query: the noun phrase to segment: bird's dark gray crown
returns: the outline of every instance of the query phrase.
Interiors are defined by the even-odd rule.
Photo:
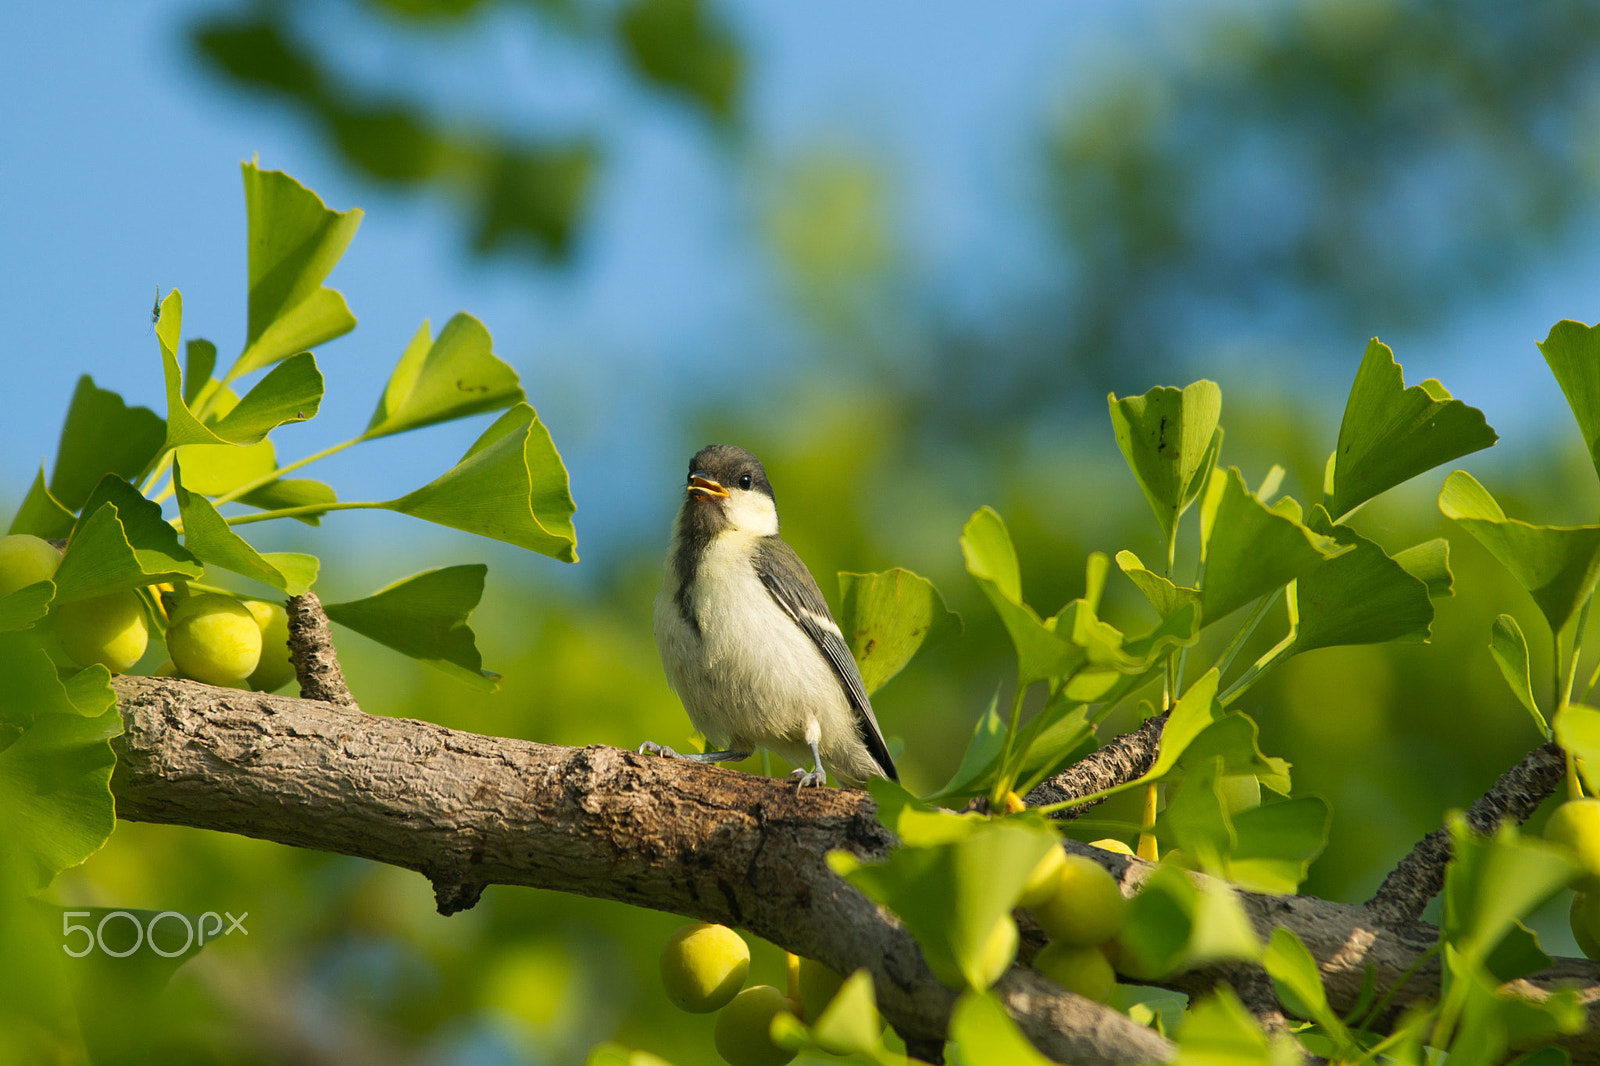
[[[722,444],[711,444],[698,451],[689,463],[689,476],[702,475],[710,478],[729,490],[742,488],[761,492],[771,498],[774,494],[762,464],[754,455],[737,446]],[[751,479],[749,485],[745,485],[742,479],[747,476]]]

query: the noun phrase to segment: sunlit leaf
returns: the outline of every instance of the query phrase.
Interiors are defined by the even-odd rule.
[[[1197,496],[1221,444],[1217,428],[1221,407],[1221,390],[1215,383],[1204,379],[1182,389],[1160,386],[1139,397],[1107,397],[1117,442],[1161,525],[1169,540],[1181,514]]]
[[[40,715],[56,713],[73,714],[78,712],[59,678],[56,667],[33,633],[0,633],[0,676],[6,680],[0,687],[0,724],[27,727]]]
[[[1297,579],[1296,595],[1299,621],[1294,647],[1300,652],[1322,647],[1393,642],[1426,643],[1430,636],[1434,611],[1427,584],[1404,569],[1377,544],[1346,526],[1334,526],[1322,506],[1313,506],[1309,528],[1352,550],[1324,561]]]
[[[1198,605],[1201,599],[1199,590],[1176,585],[1165,577],[1146,568],[1137,555],[1127,550],[1117,552],[1116,561],[1119,567],[1136,585],[1159,614],[1165,619],[1181,607],[1190,604]]]
[[[136,479],[161,448],[165,430],[160,417],[146,407],[128,407],[117,393],[96,387],[90,375],[80,376],[64,422],[49,485],[50,496],[68,510],[75,511],[81,507],[104,475],[113,473],[127,480]]]
[[[1577,321],[1563,320],[1554,325],[1539,347],[1551,371],[1561,386],[1577,423],[1587,452],[1596,468],[1600,473],[1600,331],[1600,327],[1591,327]]]
[[[1192,683],[1171,712],[1163,729],[1156,760],[1140,781],[1154,781],[1168,773],[1178,762],[1190,744],[1206,729],[1223,716],[1223,710],[1215,698],[1220,674],[1213,668]]]
[[[385,503],[384,507],[440,524],[500,540],[567,562],[577,562],[576,537],[571,520],[575,509],[569,489],[567,471],[546,429],[530,405],[519,402],[485,431],[456,466],[426,486],[396,500]]]
[[[1327,560],[1351,550],[1264,505],[1248,490],[1238,468],[1218,469],[1212,473],[1201,507],[1202,555],[1206,565],[1202,601],[1204,622],[1211,625],[1239,607],[1306,574]]]
[[[247,541],[232,530],[210,502],[204,496],[187,491],[179,464],[175,463],[173,470],[175,493],[184,525],[184,544],[195,556],[206,563],[266,583],[291,597],[301,595],[310,589],[316,578],[320,564],[315,556],[299,553],[258,553]]]
[[[1460,1004],[1460,1023],[1450,1047],[1449,1062],[1454,1066],[1498,1066],[1506,1060],[1509,1049],[1526,1047],[1584,1031],[1588,1015],[1573,989],[1563,989],[1536,1000],[1500,990],[1499,983],[1474,960],[1447,942],[1443,954],[1445,982],[1453,1001]]]
[[[1301,1060],[1302,1052],[1294,1042],[1286,1040],[1276,1044],[1269,1039],[1229,986],[1221,985],[1216,992],[1193,1005],[1179,1036],[1176,1066],[1289,1066]]]
[[[498,689],[499,675],[484,670],[468,620],[481,599],[487,567],[481,564],[448,567],[424,572],[388,586],[369,597],[356,601],[324,605],[328,618],[398,652],[424,662],[485,692]]]
[[[1427,586],[1430,598],[1435,599],[1453,596],[1453,576],[1449,568],[1449,542],[1443,538],[1434,538],[1398,552],[1392,557],[1396,563]]]
[[[1444,939],[1471,965],[1482,965],[1518,920],[1529,915],[1553,895],[1566,888],[1582,869],[1568,847],[1519,834],[1507,822],[1491,837],[1481,837],[1471,831],[1463,816],[1456,814],[1449,822],[1453,856],[1447,867],[1442,899],[1441,928]]]
[[[1343,1051],[1351,1048],[1349,1036],[1340,1018],[1330,1007],[1319,968],[1314,957],[1294,932],[1286,927],[1276,927],[1262,959],[1262,965],[1272,979],[1275,990],[1285,1009],[1296,1016],[1317,1022]]]
[[[1228,776],[1248,775],[1258,778],[1261,784],[1283,795],[1290,792],[1290,764],[1284,759],[1265,755],[1259,745],[1259,729],[1254,720],[1242,712],[1230,711],[1222,715],[1204,729],[1187,744],[1179,761],[1180,769],[1220,760],[1221,766],[1220,774]]]
[[[998,761],[1004,745],[1005,726],[998,709],[999,695],[997,691],[984,712],[979,716],[959,766],[950,779],[935,795],[940,798],[984,792],[992,781],[991,771],[998,768]]]
[[[843,572],[838,574],[841,595],[840,628],[858,664],[869,696],[893,678],[921,649],[933,647],[963,631],[960,616],[949,610],[932,582],[908,570],[897,568],[880,573],[862,574]]]
[[[935,974],[949,986],[982,989],[993,983],[1010,963],[1015,947],[1014,930],[1010,912],[1030,873],[1050,848],[1059,846],[1058,838],[1047,829],[1010,820],[971,825],[969,819],[946,813],[921,815],[925,819],[936,819],[960,830],[959,839],[921,846],[904,843],[883,862],[849,869],[843,876],[870,898],[892,910],[916,938]],[[1010,950],[1003,950],[1008,931],[1011,936]]]
[[[271,474],[277,467],[275,447],[269,439],[250,446],[220,445],[187,445],[176,449],[176,459],[183,466],[186,486],[192,491],[209,496],[221,495],[249,482]]]
[[[953,1066],[1051,1066],[1051,1060],[1038,1052],[1012,1021],[999,1001],[990,994],[970,992],[958,999],[952,1013],[949,1032],[952,1043],[948,1048]]]
[[[144,498],[131,485],[113,475],[106,476],[90,497],[73,531],[55,578],[57,603],[65,603],[164,581],[199,579],[203,569],[196,557],[179,543],[175,529],[161,517],[161,507]]]
[[[1591,795],[1600,795],[1600,710],[1581,704],[1569,703],[1561,708],[1554,718],[1553,735],[1559,745],[1577,759],[1579,772]]]
[[[1549,727],[1537,704],[1532,688],[1529,653],[1525,637],[1515,618],[1506,614],[1499,614],[1492,626],[1489,647],[1491,655],[1513,694],[1533,718],[1541,736],[1549,736]]]
[[[66,537],[71,530],[75,521],[75,515],[52,496],[47,489],[42,466],[33,481],[8,530],[9,534],[29,534],[46,539],[58,539]]]
[[[363,437],[371,439],[505,407],[525,399],[515,370],[493,354],[490,333],[475,317],[460,312],[448,322],[436,340],[430,340],[430,327],[426,319],[408,344],[390,378]]]
[[[216,366],[217,352],[215,344],[205,339],[190,339],[185,346],[185,359],[183,369],[183,400],[191,409],[210,383]]]
[[[870,972],[863,967],[847,977],[811,1028],[811,1037],[819,1047],[831,1054],[846,1055],[867,1052],[879,1043],[883,1023],[876,1006],[874,986]]]
[[[1295,893],[1308,874],[1309,867],[1326,847],[1331,817],[1327,804],[1319,798],[1306,796],[1268,803],[1232,814],[1232,821],[1237,843],[1227,862],[1229,879],[1245,888],[1260,892],[1286,894]]]
[[[987,506],[973,514],[964,527],[960,543],[967,570],[979,584],[1004,623],[1017,652],[1019,683],[1024,685],[1065,675],[1087,660],[1085,651],[1049,628],[1034,610],[1021,600],[1020,571],[1009,533],[999,515]]]
[[[1441,511],[1464,528],[1513,574],[1543,612],[1553,633],[1562,631],[1600,581],[1600,526],[1555,527],[1539,526],[1508,518],[1489,492],[1468,473],[1457,470],[1446,479],[1438,500]]]
[[[363,214],[358,208],[339,213],[328,209],[317,195],[283,172],[260,170],[253,161],[242,164],[247,209],[249,253],[247,345],[228,376],[230,380],[347,333],[357,325],[341,294],[322,284],[344,252],[359,225]]]
[[[1368,345],[1351,390],[1340,429],[1334,469],[1330,514],[1341,518],[1362,503],[1388,489],[1449,460],[1491,446],[1498,438],[1480,411],[1452,398],[1440,383],[1431,379],[1417,386],[1405,387],[1401,370],[1388,347],[1374,338]]]
[[[114,710],[94,719],[71,713],[43,713],[8,747],[0,752],[0,809],[8,813],[0,824],[0,894],[11,896],[28,893],[47,886],[61,870],[82,862],[108,839],[116,819],[109,783],[115,759],[108,741],[122,732],[122,717]]]

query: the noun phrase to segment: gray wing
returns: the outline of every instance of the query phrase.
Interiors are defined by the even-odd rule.
[[[871,707],[858,667],[814,579],[792,548],[777,536],[762,538],[753,561],[758,575],[774,599],[816,644],[832,667],[856,713],[857,731],[873,758],[889,779],[898,781],[897,772]]]

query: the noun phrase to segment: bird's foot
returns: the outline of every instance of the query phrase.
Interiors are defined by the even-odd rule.
[[[638,753],[679,759],[686,758],[671,747],[661,745],[653,742],[646,741],[639,746]]]
[[[796,793],[806,787],[824,787],[828,780],[825,772],[819,764],[815,770],[808,771],[798,767],[789,774],[789,780],[795,783]]]

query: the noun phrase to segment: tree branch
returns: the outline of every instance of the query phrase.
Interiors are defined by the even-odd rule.
[[[302,698],[330,703],[355,709],[358,705],[346,682],[331,636],[330,623],[315,592],[308,592],[285,601],[288,620],[290,659],[295,669]]]
[[[547,888],[605,898],[739,927],[846,974],[864,966],[873,974],[883,1014],[910,1043],[941,1046],[956,994],[933,977],[912,937],[895,920],[826,867],[826,852],[843,847],[866,859],[883,858],[894,844],[865,792],[829,789],[796,791],[773,779],[605,747],[565,748],[458,732],[425,722],[366,715],[326,703],[224,689],[170,679],[119,676],[115,681],[126,726],[112,783],[119,817],[220,830],[419,870],[433,881],[442,911],[457,909],[476,888],[493,883]],[[1058,1061],[1104,1066],[1170,1061],[1175,1050],[1168,1040],[1119,1013],[1056,988],[1031,971],[1015,967],[996,988],[1030,1041]]]
[[[1028,807],[1037,807],[1083,797],[1136,779],[1146,773],[1154,763],[1168,713],[1164,712],[1148,719],[1136,730],[1116,737],[1072,766],[1035,787],[1023,799]],[[1075,820],[1100,801],[1055,811],[1051,817],[1063,820]]]
[[[1492,834],[1501,821],[1509,819],[1520,825],[1555,791],[1565,773],[1565,751],[1552,742],[1530,752],[1519,764],[1509,770],[1465,812],[1472,831],[1483,836]],[[1442,828],[1429,834],[1392,870],[1366,906],[1383,920],[1392,922],[1419,919],[1430,900],[1442,890],[1446,866],[1452,854],[1448,829]]]

